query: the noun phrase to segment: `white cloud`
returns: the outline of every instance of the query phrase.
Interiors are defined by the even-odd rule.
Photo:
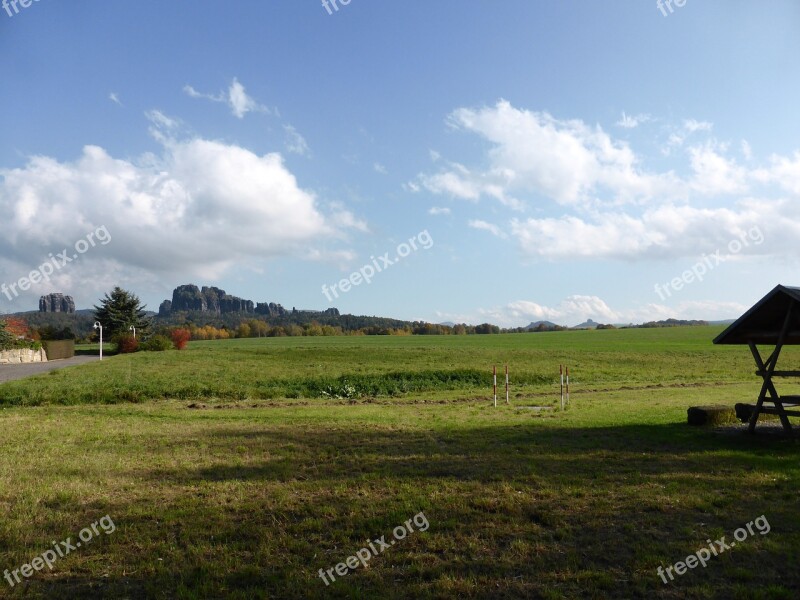
[[[609,324],[635,324],[672,318],[692,320],[719,320],[738,317],[748,308],[740,304],[731,302],[701,301],[685,301],[672,306],[650,303],[623,310],[618,310],[611,307],[600,297],[592,295],[570,295],[554,306],[542,305],[530,300],[515,301],[500,307],[479,310],[474,316],[461,319],[469,322],[489,322],[504,327],[521,327],[537,321],[550,321],[558,324],[572,327],[591,319],[595,322]]]
[[[618,126],[627,129],[633,129],[638,127],[638,126],[651,120],[651,116],[646,114],[632,115],[628,115],[623,111],[621,119],[615,123]]]
[[[690,182],[692,189],[706,196],[725,195],[740,195],[746,193],[749,188],[747,181],[748,174],[746,169],[739,167],[733,159],[726,158],[723,153],[727,150],[724,146],[720,148],[710,143],[693,147],[688,150],[691,167],[694,172],[694,176]]]
[[[667,205],[648,210],[639,217],[620,212],[599,213],[592,220],[570,215],[559,218],[511,220],[510,231],[527,257],[559,260],[583,258],[637,260],[641,259],[692,258],[719,250],[724,255],[731,254],[726,250],[731,242],[757,226],[767,240],[761,244],[751,244],[742,255],[764,255],[777,250],[800,231],[800,223],[795,215],[790,215],[789,205],[752,201],[735,208],[700,209],[687,206]],[[777,224],[769,215],[786,213],[787,220]],[[800,251],[800,242],[793,240],[785,250]]]
[[[796,152],[792,157],[785,157],[774,155],[770,157],[770,166],[754,170],[753,177],[758,181],[762,183],[778,185],[780,189],[791,194],[796,197],[800,197],[800,152]]]
[[[227,91],[214,95],[197,91],[193,86],[186,84],[183,89],[186,94],[193,98],[200,98],[209,100],[220,103],[226,103],[229,107],[233,115],[240,119],[244,118],[248,112],[254,112],[271,113],[269,108],[260,104],[247,94],[244,86],[239,82],[237,78],[234,78]]]
[[[150,110],[144,114],[152,124],[159,129],[168,130],[175,130],[180,124],[180,120],[169,117],[160,111],[158,110]]]
[[[137,160],[114,158],[102,147],[87,145],[77,159],[68,163],[46,156],[32,156],[24,167],[0,170],[0,237],[0,273],[5,281],[14,281],[47,259],[49,253],[68,248],[99,226],[105,226],[112,236],[112,243],[95,248],[65,268],[58,278],[59,291],[90,294],[89,302],[111,282],[148,281],[173,276],[216,279],[233,266],[243,266],[282,256],[341,255],[342,249],[323,250],[325,243],[342,237],[341,228],[365,230],[366,226],[338,204],[323,213],[314,194],[301,188],[278,154],[257,155],[244,147],[201,139],[177,140],[161,134],[162,154],[146,155]],[[149,116],[162,126],[173,127],[176,122],[155,110]],[[52,291],[52,285],[40,284],[30,292],[31,297]],[[96,272],[105,274],[100,282],[95,281]]]
[[[479,230],[487,231],[493,235],[500,238],[505,238],[508,236],[497,226],[482,220],[470,220],[468,223],[469,227]]]
[[[118,94],[114,92],[110,92],[108,98],[109,96],[109,100],[116,104],[120,106],[123,106],[121,101],[119,98]]]
[[[698,121],[694,119],[688,119],[684,121],[684,129],[689,133],[694,133],[698,131],[711,131],[713,128],[713,124],[709,122],[703,121]]]
[[[741,144],[741,151],[743,156],[745,160],[749,161],[753,159],[753,154],[751,146],[748,141],[742,139]]]
[[[444,207],[438,207],[434,206],[428,210],[428,214],[435,216],[442,215],[450,215],[452,211],[450,208]]]
[[[786,194],[797,200],[800,195],[800,151],[791,156],[771,156],[767,165],[756,165],[747,142],[740,146],[749,164],[740,164],[729,150],[729,144],[710,139],[687,144],[688,138],[713,131],[713,123],[688,118],[671,131],[673,148],[681,147],[682,176],[672,169],[655,170],[643,167],[650,162],[638,156],[628,143],[614,139],[599,126],[590,126],[579,120],[559,120],[548,114],[519,109],[502,100],[494,106],[477,109],[460,108],[451,114],[448,121],[454,130],[469,133],[489,144],[478,166],[437,158],[438,171],[419,175],[407,188],[477,203],[486,198],[496,198],[503,206],[536,215],[512,218],[503,224],[474,221],[469,226],[496,232],[507,232],[528,259],[563,260],[592,258],[631,260],[696,257],[725,247],[733,239],[757,225],[768,239],[762,246],[751,247],[738,258],[768,255],[794,257],[800,250],[800,212]],[[628,126],[638,119],[623,113],[623,120]]]
[[[288,125],[284,125],[284,130],[286,134],[286,148],[288,152],[304,156],[308,155],[309,151],[308,145],[304,137],[292,126],[287,124]]]
[[[373,166],[374,171],[380,174],[386,175],[388,172],[386,168],[383,164],[376,162],[375,162]]]
[[[596,202],[598,195],[606,195],[611,203],[643,202],[653,198],[676,193],[676,180],[672,174],[651,174],[642,169],[636,156],[625,142],[614,140],[599,127],[592,127],[579,120],[561,121],[548,114],[517,109],[504,100],[495,106],[476,109],[461,108],[450,114],[449,123],[454,129],[476,134],[491,144],[487,154],[489,168],[475,169],[450,161],[437,173],[421,175],[418,179],[422,186],[435,194],[448,194],[455,198],[477,201],[484,196],[492,197],[517,210],[525,207],[519,195],[548,198],[564,205],[578,205]]]
[[[679,128],[676,129],[669,135],[668,146],[664,151],[668,156],[672,148],[682,146],[687,139],[695,133],[700,132],[711,132],[713,128],[713,123],[691,119],[686,119]]]

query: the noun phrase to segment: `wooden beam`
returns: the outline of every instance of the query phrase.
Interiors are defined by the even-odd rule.
[[[772,374],[773,377],[800,377],[800,371],[774,371]],[[763,377],[766,373],[766,371],[756,370],[755,374]]]
[[[766,400],[767,392],[771,397],[769,401],[775,406],[774,411],[779,417],[785,431],[791,436],[793,430],[780,397],[772,382],[772,378],[776,369],[777,362],[788,334],[795,302],[792,298],[789,305],[780,334],[774,349],[766,361],[762,359],[755,343],[751,339],[748,343],[759,371],[762,371],[763,384],[754,410],[749,421],[748,430],[751,434],[755,432],[755,428],[759,415],[764,409],[763,405]]]

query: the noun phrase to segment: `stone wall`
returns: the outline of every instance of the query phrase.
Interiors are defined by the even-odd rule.
[[[9,364],[33,363],[40,362],[47,362],[47,356],[44,349],[37,350],[25,349],[12,349],[14,350],[0,351],[0,365]]]

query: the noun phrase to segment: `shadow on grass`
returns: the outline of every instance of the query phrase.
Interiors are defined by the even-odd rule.
[[[96,580],[76,575],[57,581],[32,581],[29,597],[98,598],[662,598],[757,597],[755,590],[773,590],[763,597],[787,597],[784,591],[800,589],[796,558],[800,549],[800,518],[796,506],[798,443],[750,436],[723,436],[681,424],[572,428],[533,425],[425,430],[317,426],[306,430],[281,424],[243,423],[241,429],[210,421],[204,433],[152,440],[166,457],[192,457],[191,466],[171,468],[137,468],[126,474],[147,488],[147,505],[122,502],[110,508],[120,532],[104,541],[126,574]],[[774,530],[665,586],[654,569],[682,560],[707,540],[727,534],[762,514],[768,514]],[[419,511],[424,511],[431,529],[414,534],[327,588],[316,574],[346,559],[369,541],[386,534]]]

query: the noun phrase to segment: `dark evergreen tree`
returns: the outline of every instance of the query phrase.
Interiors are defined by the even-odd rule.
[[[136,295],[117,286],[110,294],[106,294],[99,307],[94,305],[95,317],[104,327],[104,334],[110,339],[117,334],[127,334],[131,326],[136,328],[137,336],[146,334],[151,326],[151,320],[145,313],[145,307]]]

